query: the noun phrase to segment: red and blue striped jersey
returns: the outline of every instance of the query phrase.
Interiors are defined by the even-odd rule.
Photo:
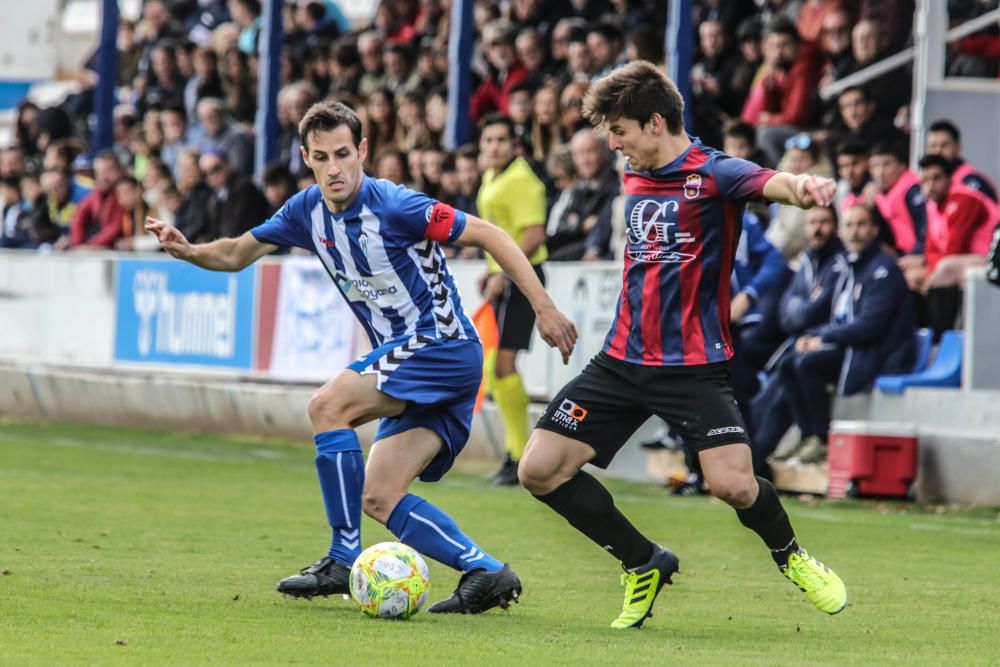
[[[696,138],[690,147],[673,162],[654,171],[626,171],[624,177],[627,232],[622,291],[618,299],[617,313],[602,350],[611,357],[648,366],[676,366],[697,365],[728,360],[733,354],[730,332],[731,277],[746,200],[762,199],[764,184],[776,172],[703,145]]]

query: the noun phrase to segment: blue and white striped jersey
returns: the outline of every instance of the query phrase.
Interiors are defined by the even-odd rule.
[[[301,247],[316,254],[364,327],[374,348],[418,335],[444,339],[478,340],[476,332],[463,310],[457,288],[438,243],[456,241],[466,226],[465,214],[422,194],[384,180],[364,175],[358,196],[349,208],[337,214],[331,213],[322,198],[320,189],[316,184],[290,198],[275,215],[250,231],[258,241],[275,245]]]

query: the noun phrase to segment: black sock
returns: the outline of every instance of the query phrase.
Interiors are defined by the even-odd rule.
[[[788,517],[772,484],[761,477],[757,477],[759,492],[754,504],[744,509],[737,509],[736,512],[741,523],[758,534],[770,550],[775,561],[780,566],[785,565],[789,555],[799,549]]]
[[[950,287],[929,288],[926,296],[927,308],[927,323],[934,331],[934,343],[939,342],[943,332],[955,328],[956,321],[962,300],[962,290],[956,286]]]
[[[641,534],[615,506],[612,496],[600,482],[588,473],[579,471],[576,475],[549,494],[535,497],[561,515],[575,528],[621,561],[626,570],[646,564],[652,556],[653,544]]]

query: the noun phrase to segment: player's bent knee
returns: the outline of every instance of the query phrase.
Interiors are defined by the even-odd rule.
[[[751,506],[756,499],[758,491],[756,481],[752,475],[748,476],[734,476],[710,482],[711,493],[733,507],[741,509]]]
[[[338,392],[328,384],[315,393],[310,400],[308,406],[308,414],[311,422],[316,430],[328,430],[332,428],[350,428],[351,424],[364,413],[363,408],[345,392]]]
[[[382,489],[370,488],[366,487],[362,494],[362,510],[368,516],[383,524],[387,524],[390,514],[404,494],[396,493],[388,493]]]

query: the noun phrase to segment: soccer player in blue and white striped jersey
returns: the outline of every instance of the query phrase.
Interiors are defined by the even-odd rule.
[[[478,613],[497,606],[505,607],[521,593],[521,583],[511,568],[476,545],[445,512],[407,490],[414,479],[436,481],[446,473],[467,440],[482,371],[482,347],[466,314],[438,243],[456,243],[480,247],[489,252],[531,301],[542,338],[568,359],[577,338],[573,324],[555,308],[524,255],[508,234],[493,225],[416,192],[363,174],[367,146],[357,114],[342,104],[326,101],[314,104],[299,125],[303,159],[318,183],[291,197],[273,217],[238,238],[221,239],[205,244],[190,244],[178,230],[152,218],[146,224],[169,254],[209,270],[238,271],[281,246],[297,246],[315,253],[369,335],[373,349],[316,392],[308,407],[317,451],[316,466],[333,539],[326,557],[278,583],[278,591],[300,598],[348,592],[348,571],[361,549],[361,510],[388,527],[400,540],[428,556],[463,572],[456,592],[427,611]],[[376,419],[381,419],[366,467],[354,428]]]

